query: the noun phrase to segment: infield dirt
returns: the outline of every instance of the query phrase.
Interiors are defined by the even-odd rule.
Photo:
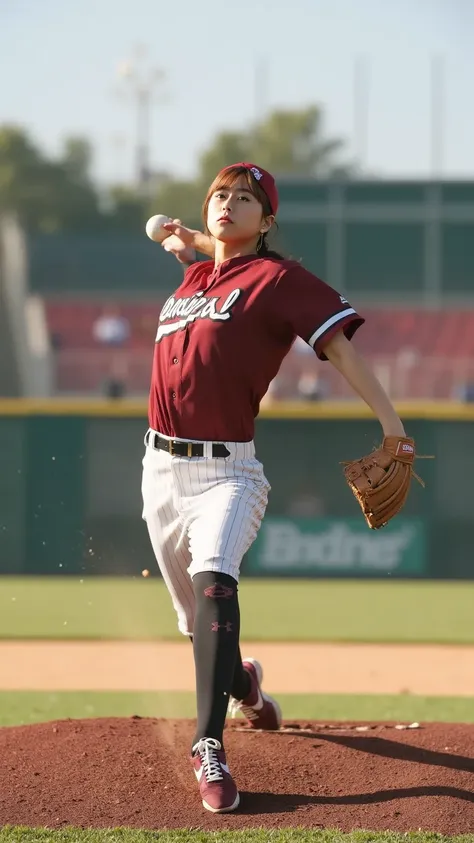
[[[243,655],[257,657],[264,665],[265,687],[270,693],[315,693],[392,694],[407,693],[437,696],[474,696],[474,646],[432,645],[281,643],[243,642]],[[192,649],[188,642],[82,642],[0,641],[0,690],[45,690],[58,691],[79,690],[102,691],[193,691],[195,679]]]
[[[59,828],[66,825],[97,828],[123,826],[157,829],[185,828],[224,829],[300,827],[407,831],[421,829],[450,835],[474,831],[474,726],[428,724],[416,729],[397,730],[394,724],[356,724],[286,723],[280,733],[251,732],[231,723],[224,734],[229,763],[242,795],[241,810],[233,815],[213,816],[202,809],[197,786],[187,757],[193,732],[192,722],[130,718],[126,719],[74,720],[0,729],[0,825],[8,824]]]

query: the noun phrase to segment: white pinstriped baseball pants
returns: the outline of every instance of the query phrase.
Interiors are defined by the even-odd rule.
[[[164,451],[147,446],[143,462],[142,488],[143,506],[142,518],[146,521],[152,546],[161,572],[178,616],[178,627],[187,636],[193,633],[195,605],[192,578],[198,572],[213,571],[228,574],[238,581],[242,558],[255,539],[266,509],[270,486],[264,474],[262,464],[255,458],[254,442],[240,443],[224,442],[231,455],[226,458],[213,458],[209,456],[190,458],[172,456]],[[205,447],[211,454],[212,443],[206,443]]]

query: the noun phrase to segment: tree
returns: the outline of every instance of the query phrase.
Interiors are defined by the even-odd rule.
[[[201,207],[203,199],[203,189],[199,183],[191,181],[169,179],[162,182],[158,189],[149,213],[166,213],[172,218],[178,218],[190,225],[201,226]]]
[[[64,149],[61,162],[64,169],[70,179],[79,184],[88,184],[90,183],[93,152],[91,143],[87,139],[80,137],[72,136],[67,138],[64,143]]]
[[[45,173],[44,164],[37,149],[23,131],[15,126],[5,126],[0,131],[0,209],[15,212],[22,216],[26,214],[34,214],[44,200],[44,179]]]
[[[211,146],[199,157],[198,180],[204,190],[210,185],[219,171],[225,166],[240,161],[246,161],[251,160],[251,140],[250,135],[242,133],[230,132],[224,132],[219,134]]]
[[[340,169],[338,156],[343,147],[343,142],[338,139],[325,139],[323,131],[323,117],[321,109],[317,106],[311,106],[305,109],[296,111],[280,110],[274,112],[264,121],[251,131],[249,138],[250,159],[260,163],[265,168],[278,175],[300,175],[319,178],[327,178]]]
[[[325,139],[323,131],[323,113],[317,105],[300,110],[278,110],[269,115],[264,121],[252,127],[245,133],[221,133],[200,158],[199,178],[208,185],[220,169],[227,164],[243,160],[256,162],[276,175],[303,175],[319,178],[328,178],[342,167],[338,157],[344,143],[338,139]]]
[[[268,169],[277,176],[292,175],[315,178],[347,178],[352,170],[341,157],[343,141],[324,137],[323,114],[318,106],[313,105],[303,109],[278,109],[262,121],[244,131],[222,131],[200,156],[195,180],[181,180],[166,176],[157,183],[150,204],[131,187],[114,189],[109,192],[109,207],[101,210],[98,189],[94,186],[92,174],[93,149],[88,139],[75,136],[66,138],[61,156],[56,160],[46,157],[23,129],[15,126],[0,127],[0,209],[16,212],[25,226],[32,231],[60,231],[141,230],[147,216],[161,211],[195,226],[200,224],[201,205],[207,188],[222,167],[238,161],[253,161]]]
[[[323,131],[323,115],[318,105],[299,110],[277,110],[260,123],[253,126],[246,132],[221,132],[199,158],[197,179],[193,182],[179,182],[171,179],[156,192],[154,199],[154,209],[164,209],[171,215],[195,224],[206,189],[222,167],[238,161],[253,161],[276,175],[295,175],[315,178],[348,177],[352,168],[339,159],[344,143],[338,139],[325,139]]]
[[[15,126],[6,126],[0,129],[0,210],[16,213],[24,226],[31,231],[58,231],[64,229],[95,229],[101,222],[97,193],[88,180],[85,168],[86,162],[85,156],[86,142],[76,142],[65,149],[65,160],[53,161],[44,156],[31,140],[24,130]]]
[[[109,208],[106,214],[106,225],[108,229],[115,230],[119,229],[131,233],[143,233],[144,227],[149,214],[143,197],[133,188],[121,186],[115,186],[109,192]]]

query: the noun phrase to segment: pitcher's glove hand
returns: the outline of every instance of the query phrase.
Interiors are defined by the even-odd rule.
[[[381,446],[368,455],[358,460],[344,463],[344,475],[347,482],[359,503],[368,525],[372,529],[378,529],[386,525],[403,507],[407,499],[413,475],[424,486],[423,481],[413,472],[413,464],[415,457],[415,444],[413,439],[394,436],[385,436]]]

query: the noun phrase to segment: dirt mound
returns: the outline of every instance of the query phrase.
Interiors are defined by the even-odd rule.
[[[107,827],[237,829],[248,827],[298,827],[410,831],[420,828],[454,835],[474,831],[474,725],[424,724],[418,729],[396,730],[393,724],[363,724],[363,731],[354,724],[287,723],[280,733],[251,732],[231,723],[226,731],[226,748],[231,769],[242,794],[241,810],[233,815],[213,816],[202,809],[195,780],[187,758],[193,731],[193,722],[133,718],[59,721],[31,726],[0,729],[0,825]]]

